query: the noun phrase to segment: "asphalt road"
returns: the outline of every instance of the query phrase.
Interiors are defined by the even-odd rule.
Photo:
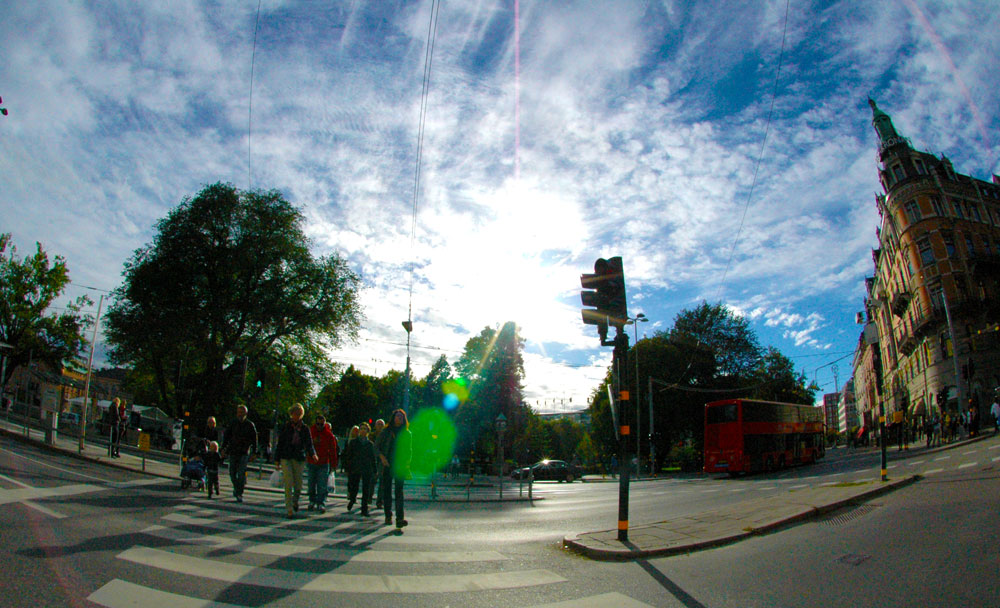
[[[0,545],[5,606],[131,606],[222,606],[658,606],[817,606],[900,605],[881,601],[884,594],[900,593],[901,583],[948,591],[959,603],[922,602],[926,605],[1000,605],[1000,601],[977,603],[996,591],[997,549],[1000,441],[991,439],[935,453],[912,452],[893,460],[891,472],[924,473],[927,479],[831,523],[817,522],[728,547],[680,557],[625,563],[597,563],[561,550],[558,542],[569,532],[615,527],[617,515],[618,483],[541,484],[545,499],[534,503],[410,503],[406,510],[410,524],[400,536],[373,519],[345,513],[339,498],[327,514],[286,521],[278,494],[249,491],[243,505],[180,490],[176,483],[82,461],[0,437]],[[631,518],[634,524],[815,484],[868,479],[878,475],[877,452],[832,454],[822,465],[739,479],[693,476],[635,482],[631,494]]]

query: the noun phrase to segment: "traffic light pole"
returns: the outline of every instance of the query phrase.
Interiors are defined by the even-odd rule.
[[[629,492],[631,465],[630,450],[630,441],[631,437],[630,428],[628,424],[631,419],[631,402],[627,388],[623,386],[622,380],[623,376],[622,371],[627,370],[628,336],[620,327],[619,327],[614,342],[613,360],[614,380],[616,386],[619,404],[619,489],[618,538],[620,542],[628,542],[629,508]]]

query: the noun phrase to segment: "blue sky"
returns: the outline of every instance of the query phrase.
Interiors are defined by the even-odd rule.
[[[776,346],[827,393],[848,376],[875,238],[876,145],[867,98],[871,94],[917,148],[949,156],[958,171],[983,179],[1000,172],[996,74],[1000,72],[1000,17],[991,1],[789,2],[784,2],[522,1],[441,3],[427,103],[415,231],[412,237],[416,148],[430,2],[262,1],[255,49],[256,2],[94,2],[38,0],[6,4],[0,27],[0,94],[10,115],[0,118],[0,231],[11,231],[22,255],[40,241],[48,252],[66,257],[74,284],[68,296],[114,288],[129,253],[153,239],[155,221],[210,182],[279,190],[304,212],[314,253],[341,252],[364,279],[365,326],[359,342],[330,356],[374,374],[404,367],[411,270],[414,374],[423,376],[440,353],[455,361],[467,339],[485,327],[515,320],[527,342],[525,386],[529,403],[543,411],[580,408],[605,373],[611,353],[580,320],[579,279],[598,257],[623,256],[631,312],[647,315],[639,335],[670,327],[676,314],[705,300],[723,303],[750,319],[763,344]]]

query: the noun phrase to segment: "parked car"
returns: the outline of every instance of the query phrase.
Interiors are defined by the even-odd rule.
[[[529,467],[523,467],[512,472],[511,477],[515,479],[528,479],[530,475],[536,481],[541,481],[545,480],[563,482],[571,482],[582,477],[582,469],[576,465],[572,465],[561,460],[547,460],[540,461]]]

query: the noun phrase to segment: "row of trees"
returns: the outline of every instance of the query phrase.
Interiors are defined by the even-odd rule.
[[[269,426],[272,412],[282,412],[294,401],[326,413],[339,434],[360,421],[387,416],[403,402],[405,379],[398,370],[373,378],[352,367],[338,369],[325,353],[357,336],[362,317],[358,296],[361,280],[337,254],[318,258],[311,255],[302,214],[275,191],[241,191],[228,184],[212,184],[178,206],[158,223],[154,241],[134,252],[124,267],[122,284],[113,292],[104,327],[112,362],[129,370],[125,382],[137,402],[157,405],[179,418],[187,412],[197,421],[212,413],[226,419],[236,403],[246,403],[257,420]],[[652,441],[662,458],[681,440],[701,446],[703,403],[732,395],[811,404],[813,396],[790,361],[774,348],[762,348],[747,321],[720,304],[704,304],[678,314],[672,327],[632,346],[622,377],[634,395],[645,395],[638,403],[640,417],[646,422],[650,406],[655,418]],[[611,376],[593,392],[589,407],[592,423],[589,431],[572,422],[542,420],[523,402],[523,341],[514,322],[508,322],[470,337],[455,364],[440,356],[426,377],[412,380],[410,400],[412,415],[430,407],[443,407],[457,430],[456,454],[494,454],[496,438],[494,423],[500,414],[506,419],[505,454],[522,463],[545,457],[591,461],[617,452],[606,386]],[[70,281],[65,261],[59,256],[52,265],[39,244],[34,256],[18,260],[8,235],[0,235],[0,337],[10,346],[6,375],[30,358],[57,366],[77,355],[83,343],[82,331],[94,320],[80,312],[90,299],[80,298],[59,315],[45,312]],[[650,438],[640,437],[639,453],[648,454]],[[256,389],[256,379],[266,380],[263,390]]]
[[[735,314],[721,303],[713,304],[703,303],[692,309],[681,311],[676,317],[672,327],[639,341],[630,348],[622,379],[623,384],[630,387],[630,394],[638,397],[635,402],[643,431],[638,440],[639,457],[649,455],[650,440],[654,444],[657,470],[680,443],[693,446],[699,453],[702,445],[704,403],[714,400],[739,397],[806,404],[814,403],[814,392],[807,388],[805,374],[796,371],[791,360],[772,347],[762,347],[746,318]],[[605,381],[592,394],[589,407],[592,421],[593,439],[602,453],[614,453],[617,446],[607,388],[612,379],[610,369]],[[654,422],[650,439],[648,420],[651,403]]]

